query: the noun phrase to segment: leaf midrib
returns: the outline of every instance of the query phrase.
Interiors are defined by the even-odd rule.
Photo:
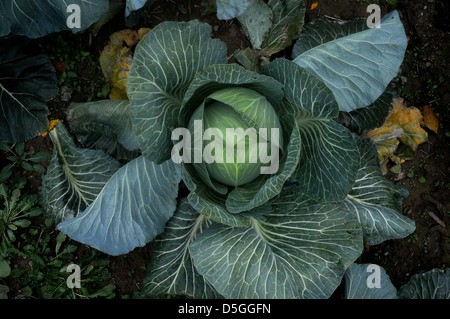
[[[53,138],[55,139],[55,143],[59,157],[62,161],[61,165],[63,169],[65,175],[69,183],[75,191],[79,198],[84,202],[86,206],[90,206],[90,203],[79,189],[77,179],[74,177],[70,168],[70,164],[67,161],[62,150],[60,140],[59,142],[59,137],[56,131],[57,130],[52,130],[50,133]]]

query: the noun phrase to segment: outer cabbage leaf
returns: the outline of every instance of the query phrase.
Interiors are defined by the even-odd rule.
[[[293,61],[319,78],[329,87],[335,96],[341,111],[350,111],[372,104],[385,90],[390,81],[396,76],[403,59],[407,44],[405,32],[397,11],[393,11],[385,16],[380,23],[381,28],[372,28],[335,39],[316,46],[298,55]],[[317,37],[319,32],[320,37],[327,37],[328,28],[315,28],[313,24],[305,33],[300,41],[305,41],[305,37]],[[337,35],[341,37],[342,33],[337,31]]]
[[[304,26],[304,30],[300,34],[292,50],[292,58],[294,59],[303,53],[313,48],[334,40],[368,29],[367,24],[367,20],[364,18],[358,18],[348,21],[336,20],[332,20],[325,17],[320,17],[312,21]]]
[[[217,222],[234,227],[246,227],[249,225],[249,221],[247,217],[241,214],[231,214],[226,207],[226,195],[220,194],[214,191],[205,184],[197,183],[192,189],[188,197],[189,203],[200,213]],[[191,177],[186,173],[183,179],[185,182]],[[190,169],[187,167],[186,172]]]
[[[298,185],[293,185],[284,188],[280,196],[271,202],[272,210],[264,214],[261,220],[251,219],[251,228],[230,227],[222,224],[213,224],[195,239],[191,246],[191,253],[196,269],[224,298],[328,298],[340,283],[345,270],[360,254],[362,247],[362,233],[357,219],[339,204],[313,205],[309,199],[299,198]]]
[[[190,254],[190,245],[196,237],[208,227],[212,223],[205,216],[200,214],[190,206],[187,200],[184,198],[179,201],[177,209],[172,217],[166,225],[164,233],[155,240],[152,249],[152,256],[151,261],[147,269],[147,274],[143,282],[142,287],[141,294],[146,297],[160,297],[167,294],[176,295],[185,295],[196,299],[203,298],[216,298],[220,297],[214,289],[195,269],[192,258]]]
[[[356,214],[362,225],[365,240],[369,245],[374,245],[390,239],[403,238],[415,231],[414,221],[401,214],[403,200],[408,194],[407,189],[399,187],[388,180],[382,175],[379,164],[376,147],[371,139],[364,139],[354,136],[359,148],[361,156],[361,163],[355,183],[344,202],[344,204],[348,209]]]
[[[0,38],[0,141],[11,143],[21,142],[32,138],[45,132],[50,125],[47,118],[48,112],[46,101],[53,97],[58,91],[55,71],[46,54],[44,54],[36,41],[18,36]]]
[[[110,1],[106,0],[91,1],[85,0],[72,0],[69,2],[57,0],[42,0],[38,1],[30,0],[4,0],[0,2],[0,19],[4,22],[0,24],[0,36],[8,35],[10,32],[19,35],[24,35],[31,38],[38,38],[54,32],[58,32],[69,29],[67,22],[68,18],[72,15],[72,11],[67,9],[69,5],[78,5],[80,9],[80,28],[73,28],[72,31],[76,32],[84,30],[99,19],[102,15],[108,11]]]
[[[239,16],[244,13],[250,4],[250,0],[215,0],[217,8],[217,18],[221,20],[226,20],[235,18]]]
[[[263,67],[262,72],[274,78],[284,85],[286,98],[279,106],[281,113],[286,113],[294,116],[298,125],[302,142],[300,162],[293,176],[299,183],[301,191],[318,200],[333,201],[343,200],[350,190],[355,180],[359,164],[359,154],[357,146],[350,132],[344,127],[332,120],[338,115],[338,109],[332,92],[320,81],[308,72],[292,62],[285,59],[277,59]]]
[[[76,147],[74,141],[61,122],[49,133],[54,146],[53,155],[46,174],[44,178],[41,194],[43,208],[47,217],[56,222],[77,216],[83,212],[96,198],[103,188],[106,183],[116,172],[120,167],[120,163],[100,150],[83,149]]]
[[[239,15],[237,18],[244,30],[246,34],[254,49],[261,49],[261,45],[272,25],[272,11],[270,7],[262,0],[249,0],[250,4],[243,14]]]
[[[208,66],[214,64],[227,63],[227,52],[225,44],[217,40],[210,38],[211,26],[194,20],[187,22],[164,22],[155,27],[152,31],[140,41],[136,48],[132,66],[128,78],[127,92],[132,106],[132,119],[133,129],[143,154],[156,163],[160,163],[170,158],[171,150],[173,146],[171,139],[171,131],[178,127],[179,111],[185,93],[196,73]]]
[[[102,150],[106,153],[119,160],[132,160],[140,155],[140,150],[127,150],[122,144],[118,142],[118,138],[117,134],[109,125],[92,122],[88,122],[79,125],[71,130],[71,133],[75,135],[78,141],[86,148]]]
[[[73,239],[91,246],[110,255],[118,255],[127,253],[137,247],[142,247],[164,231],[165,224],[172,216],[176,208],[176,201],[180,179],[179,171],[171,160],[158,165],[141,156],[122,167],[111,177],[97,197],[87,209],[77,217],[63,221],[56,227]]]
[[[448,269],[444,270],[436,268],[427,272],[414,275],[407,284],[400,287],[398,294],[400,299],[450,299],[450,272]]]
[[[270,56],[278,52],[292,44],[292,41],[298,37],[304,24],[305,4],[303,0],[272,0],[268,1],[256,0],[249,0],[249,5],[243,13],[237,17],[252,45],[253,49],[260,50],[261,54],[266,56]]]
[[[369,264],[357,264],[353,263],[345,272],[345,299],[397,299],[397,290],[390,280],[384,268],[377,265]],[[375,281],[379,281],[379,286],[373,286],[369,284],[375,284]]]
[[[129,101],[121,100],[106,100],[102,101],[87,103],[72,103],[68,111],[67,118],[74,132],[80,140],[85,146],[103,149],[109,154],[120,158],[127,158],[132,159],[139,149],[136,138],[132,129],[131,118],[131,107]]]
[[[347,112],[342,111],[339,113],[338,122],[347,127],[351,131],[359,135],[365,131],[374,129],[383,125],[391,110],[395,94],[394,90],[392,88],[388,87],[384,93],[372,104],[366,107]]]
[[[293,40],[298,37],[304,24],[304,18],[306,9],[304,0],[269,0],[268,5],[272,11],[272,24],[270,29],[261,46],[261,54],[269,56],[275,54],[292,44]]]
[[[134,11],[141,9],[149,0],[127,0],[126,2],[125,13],[125,17],[127,17]],[[154,0],[150,0],[151,4]]]

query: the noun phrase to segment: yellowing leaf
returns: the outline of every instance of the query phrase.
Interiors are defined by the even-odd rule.
[[[102,70],[106,80],[110,83],[112,71],[113,66],[116,62],[117,56],[117,49],[112,46],[114,45],[108,44],[102,51],[99,59]]]
[[[423,109],[424,122],[427,127],[431,130],[437,134],[438,133],[439,125],[439,121],[437,117],[433,111],[429,106],[424,106]]]
[[[383,126],[369,131],[362,134],[362,137],[372,138],[376,145],[383,174],[387,173],[386,163],[390,160],[397,164],[390,170],[394,172],[400,172],[400,166],[405,160],[410,159],[416,150],[419,144],[427,141],[427,132],[420,126],[424,125],[423,117],[420,111],[414,107],[406,107],[403,103],[403,99],[399,98],[393,102],[393,107],[386,120]],[[401,142],[401,143],[407,146],[407,150],[401,154],[395,154]]]
[[[143,37],[151,31],[151,28],[140,28],[138,31],[138,37],[139,41],[142,40]]]
[[[313,2],[311,5],[310,10],[314,10],[318,5],[318,2]]]
[[[58,124],[59,120],[57,119],[55,120],[51,120],[49,124],[49,129],[45,132],[41,135],[44,137],[47,136],[50,131]]]
[[[118,31],[114,33],[110,36],[110,42],[116,47],[121,47],[124,41],[128,47],[131,47],[137,44],[138,40],[138,36],[137,31],[136,31],[129,29],[123,29],[125,30]]]
[[[126,91],[126,86],[128,74],[132,63],[133,58],[131,49],[152,29],[149,28],[142,28],[136,31],[130,29],[126,29],[113,33],[110,37],[110,42],[105,47],[101,53],[100,58],[100,64],[106,80],[111,84],[111,88],[109,96],[110,99],[128,99]]]

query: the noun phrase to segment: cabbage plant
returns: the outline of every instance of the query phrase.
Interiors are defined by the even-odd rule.
[[[5,0],[0,3],[0,36],[6,36],[11,33],[17,35],[26,36],[33,39],[42,37],[55,32],[70,30],[75,33],[85,30],[101,19],[110,19],[121,8],[125,7],[125,17],[142,8],[148,0],[99,0],[95,1],[83,0],[72,0],[69,2],[54,0],[43,0],[39,1],[27,0]],[[79,25],[73,23],[79,20]],[[105,24],[108,20],[100,22]],[[111,10],[110,14],[107,10]]]
[[[115,15],[119,9],[125,7],[125,16],[130,24],[138,16],[141,8],[147,3],[151,5],[154,1],[140,0],[100,0],[96,1],[80,0],[73,0],[69,3],[57,0],[44,0],[40,1],[24,0],[5,0],[0,2],[0,142],[15,143],[29,140],[44,133],[49,128],[47,101],[51,99],[58,91],[55,71],[48,57],[43,51],[37,39],[52,33],[69,30],[75,33],[90,28],[92,32],[97,32],[99,28]],[[81,22],[78,26],[74,21]]]
[[[404,237],[414,231],[414,222],[401,214],[402,202],[408,191],[391,183],[381,175],[376,148],[371,140],[360,138],[355,132],[383,121],[384,109],[390,106],[391,92],[386,89],[401,64],[406,46],[406,36],[396,11],[385,16],[379,29],[355,28],[353,24],[324,21],[307,24],[296,47],[294,60],[278,58],[263,66],[259,74],[228,62],[226,44],[210,37],[211,26],[195,20],[187,22],[164,22],[155,27],[137,46],[128,79],[127,92],[130,101],[111,100],[71,105],[67,116],[76,141],[61,122],[49,133],[55,146],[53,156],[43,184],[42,201],[48,216],[58,223],[57,228],[74,239],[112,255],[121,255],[152,241],[152,255],[142,292],[145,297],[158,297],[167,294],[185,295],[196,298],[328,298],[340,283],[346,270],[361,254],[364,240],[371,244]],[[249,133],[244,139],[227,139],[226,130],[233,128]],[[242,150],[246,161],[238,162],[236,153],[231,156],[232,162],[221,161],[230,151]],[[207,161],[197,156],[202,149],[216,160]],[[257,144],[251,142],[250,132],[256,132]],[[250,161],[263,148],[265,156]],[[277,168],[272,172],[263,170],[272,164]],[[322,42],[314,42],[318,33]]]
[[[345,286],[343,297],[346,299],[450,299],[450,273],[448,269],[444,269],[435,268],[428,271],[413,275],[407,283],[401,286],[398,290],[392,283],[384,268],[375,264],[358,264],[354,263],[346,270],[344,278]]]

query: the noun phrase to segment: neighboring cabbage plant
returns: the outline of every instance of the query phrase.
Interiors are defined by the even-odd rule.
[[[441,269],[435,268],[425,272],[416,274],[411,277],[409,281],[398,289],[394,286],[384,268],[375,264],[358,264],[354,263],[345,271],[344,290],[343,298],[348,299],[450,299],[450,273],[449,269]]]
[[[345,112],[358,127],[378,125],[370,115],[389,105],[386,89],[401,64],[406,46],[406,37],[397,13],[393,12],[384,18],[380,27],[352,33],[346,24],[333,25],[335,39],[322,27],[306,26],[301,50],[293,61],[281,58],[264,65],[259,74],[228,62],[226,45],[219,40],[210,38],[212,27],[196,20],[185,22],[162,22],[137,44],[127,84],[128,101],[114,100],[73,104],[67,113],[71,130],[86,149],[78,144],[61,123],[49,133],[54,144],[54,153],[42,188],[42,200],[48,217],[60,224],[56,227],[73,238],[111,255],[121,255],[152,241],[152,258],[142,290],[143,296],[186,295],[195,298],[328,298],[340,283],[346,270],[362,252],[364,239],[370,244],[407,236],[414,231],[414,222],[401,214],[402,202],[408,192],[386,180],[381,173],[374,144],[370,139],[363,139],[338,122],[340,112]],[[258,145],[249,136],[241,140],[226,137],[227,128],[255,131]],[[239,163],[235,151],[233,163],[219,163],[227,154],[241,148],[247,161]],[[324,31],[323,44],[306,42],[312,30],[319,34]],[[266,151],[253,162],[249,160],[262,149]]]
[[[95,1],[81,0],[62,1],[58,0],[42,0],[38,1],[30,0],[4,0],[0,2],[0,36],[5,36],[11,33],[17,35],[22,35],[31,38],[39,38],[55,32],[70,30],[75,33],[85,30],[101,19],[103,24],[107,22],[103,18],[111,19],[117,11],[125,6],[125,17],[142,8],[148,0],[99,0]],[[149,0],[149,4],[153,4],[153,0]]]
[[[45,132],[49,127],[47,102],[58,92],[57,81],[55,71],[48,57],[43,51],[37,39],[52,33],[69,30],[75,33],[90,28],[94,33],[122,8],[126,6],[125,14],[127,18],[132,14],[137,17],[139,10],[148,2],[150,6],[154,1],[140,0],[100,0],[96,1],[80,0],[73,0],[68,2],[57,0],[44,0],[40,1],[28,0],[5,0],[0,2],[0,142],[15,143],[29,140]]]

